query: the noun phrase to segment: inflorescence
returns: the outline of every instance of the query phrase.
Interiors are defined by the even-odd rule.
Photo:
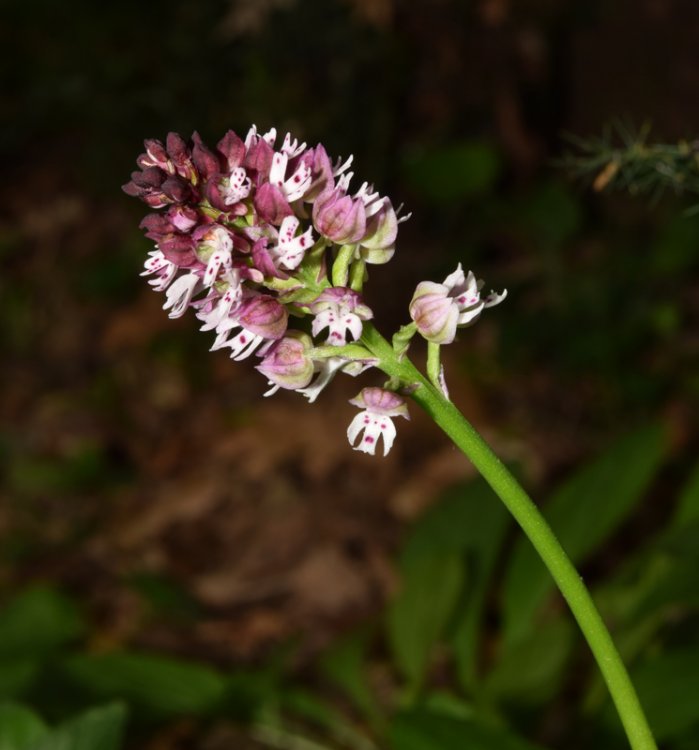
[[[287,134],[279,146],[274,128],[261,136],[253,125],[244,140],[229,130],[212,151],[195,132],[190,142],[171,132],[165,142],[148,139],[130,181],[122,189],[159,212],[147,215],[140,225],[155,245],[144,265],[152,289],[165,293],[164,307],[173,319],[192,308],[205,331],[214,332],[212,350],[229,348],[232,359],[242,360],[254,354],[261,360],[256,368],[269,380],[268,396],[280,388],[299,391],[312,403],[338,372],[355,375],[381,363],[371,352],[360,345],[365,322],[374,317],[361,295],[369,264],[386,264],[394,255],[398,225],[409,218],[365,181],[355,193],[349,191],[352,157],[332,163],[323,146],[308,147]],[[460,266],[441,284],[420,282],[410,305],[411,322],[398,337],[403,355],[410,337],[419,332],[433,347],[453,342],[457,327],[475,322],[482,310],[503,300],[505,293],[481,298],[481,284],[470,272],[466,277]],[[396,435],[392,417],[409,415],[398,384],[390,382],[383,388],[365,388],[350,402],[363,409],[350,424],[347,437],[355,449],[374,454],[380,436],[387,454]],[[438,384],[445,390],[441,371]]]

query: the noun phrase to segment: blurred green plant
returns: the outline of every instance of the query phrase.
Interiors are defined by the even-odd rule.
[[[608,189],[624,190],[633,195],[649,195],[655,202],[669,191],[679,195],[699,196],[699,141],[681,141],[672,144],[650,143],[651,126],[647,123],[637,129],[628,126],[619,121],[615,121],[606,127],[602,135],[598,137],[584,138],[568,134],[567,138],[573,149],[560,160],[560,164],[573,174],[591,183],[594,190],[598,192]],[[691,209],[692,213],[699,211],[698,203]]]
[[[365,626],[331,645],[318,659],[312,687],[294,673],[293,659],[276,659],[254,671],[224,671],[204,664],[155,653],[115,650],[92,654],[83,644],[91,626],[69,598],[45,584],[26,590],[7,602],[0,615],[0,694],[7,702],[0,709],[0,750],[91,750],[100,736],[99,750],[117,748],[126,704],[140,733],[188,716],[204,731],[209,722],[236,719],[262,746],[280,748],[324,748],[414,750],[533,750],[550,747],[614,749],[623,742],[608,696],[569,614],[538,561],[522,541],[506,544],[513,524],[482,479],[452,487],[411,529],[398,560],[402,586],[379,624]],[[696,545],[699,520],[699,467],[689,474],[663,524],[636,550],[610,567],[610,575],[592,582],[594,596],[632,673],[653,729],[667,750],[687,750],[699,741],[699,628],[699,556]],[[544,515],[581,564],[602,552],[652,490],[668,451],[667,437],[656,423],[630,431],[559,484],[543,507]],[[120,701],[49,730],[35,710],[61,719],[88,705],[110,700]],[[382,653],[389,655],[393,688],[378,687],[373,673]],[[556,732],[548,728],[562,705],[574,712]],[[148,599],[151,589],[134,580],[135,590]],[[573,688],[580,699],[565,698]]]

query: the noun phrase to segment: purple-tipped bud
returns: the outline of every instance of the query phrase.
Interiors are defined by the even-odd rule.
[[[348,402],[360,408],[366,409],[377,414],[381,414],[390,417],[394,417],[401,416],[409,420],[407,405],[404,399],[394,392],[376,387],[368,387],[363,389],[357,396]]]
[[[270,349],[257,369],[268,378],[271,383],[285,389],[294,390],[306,387],[310,382],[314,373],[314,364],[308,353],[313,345],[311,338],[305,333],[294,331],[290,331]]]
[[[417,287],[409,307],[411,317],[415,323],[419,332],[426,340],[440,345],[452,343],[456,334],[459,311],[444,286],[433,282],[420,282]]]
[[[364,235],[366,230],[366,214],[363,202],[346,195],[342,189],[336,188],[330,192],[318,196],[313,206],[313,222],[316,229],[320,234],[339,244],[350,244],[358,242]]]
[[[236,316],[241,326],[249,331],[266,339],[280,339],[286,331],[288,320],[288,313],[285,307],[269,295],[260,295],[243,302]]]

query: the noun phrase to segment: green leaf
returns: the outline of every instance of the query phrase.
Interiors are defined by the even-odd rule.
[[[25,658],[13,659],[6,657],[2,657],[0,668],[0,698],[14,698],[19,696],[26,692],[33,684],[42,665],[38,659]]]
[[[689,479],[681,492],[673,519],[673,525],[677,526],[684,525],[694,521],[699,520],[699,465],[697,465],[691,474]]]
[[[42,656],[80,637],[85,629],[85,624],[73,602],[51,587],[36,587],[27,590],[12,599],[0,613],[0,659],[10,658]]]
[[[72,680],[98,696],[126,700],[138,707],[160,715],[185,714],[204,714],[216,708],[227,691],[227,680],[217,672],[205,666],[160,656],[124,652],[92,656],[81,655],[68,658],[63,664],[64,671]]]
[[[375,719],[377,715],[376,706],[377,702],[369,686],[366,673],[366,643],[367,639],[365,633],[355,633],[350,636],[336,643],[327,651],[323,654],[320,664],[320,668],[325,676],[343,690],[358,709],[371,719]]]
[[[581,470],[559,488],[543,511],[566,552],[575,563],[582,561],[598,548],[628,516],[639,501],[658,468],[663,455],[664,442],[662,433],[657,425],[633,432],[615,443],[599,458]],[[527,539],[522,536],[516,546],[506,576],[504,594],[505,638],[510,643],[525,635],[532,626],[536,613],[553,588],[552,578]]]
[[[47,729],[43,721],[33,712],[27,708],[18,704],[10,703],[0,704],[0,750],[27,750],[31,744],[39,740],[47,733]]]
[[[456,621],[456,626],[447,634],[455,653],[462,682],[467,686],[475,680],[476,656],[478,652],[478,633],[487,586],[510,516],[487,484],[480,479],[453,487],[418,521],[406,543],[401,564],[405,585],[403,592],[389,612],[389,634],[396,660],[414,688],[419,687],[433,646],[451,623]]]
[[[436,552],[404,556],[401,565],[404,587],[388,609],[387,620],[389,644],[396,663],[408,682],[408,690],[413,693],[420,688],[425,675],[432,649],[443,633],[458,600],[463,585],[465,569],[462,555]]]
[[[565,667],[569,659],[574,641],[575,630],[569,621],[559,618],[538,628],[509,647],[505,647],[504,651],[488,676],[485,687],[488,692],[496,698],[534,704],[550,700],[558,691]]]
[[[538,750],[538,747],[503,729],[492,727],[475,722],[423,710],[416,710],[408,713],[398,714],[389,730],[389,744],[392,750]]]
[[[126,709],[121,704],[114,704],[93,709],[64,724],[57,729],[28,746],[25,750],[117,750],[121,745],[123,727],[126,716]]]
[[[501,159],[497,150],[487,142],[469,141],[445,146],[428,151],[414,152],[406,157],[403,167],[406,178],[412,189],[431,202],[456,204],[467,198],[487,193],[492,189],[501,172]]]

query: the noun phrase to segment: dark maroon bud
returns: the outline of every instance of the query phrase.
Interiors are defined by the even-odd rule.
[[[192,192],[190,186],[177,176],[171,176],[162,183],[161,190],[172,202],[181,203],[185,201],[190,197]]]
[[[229,173],[241,165],[245,156],[245,145],[242,139],[233,131],[229,130],[217,145],[217,148],[225,160],[226,166]]]
[[[198,133],[194,131],[192,138],[194,145],[192,151],[192,158],[201,178],[205,181],[210,179],[220,172],[220,165],[218,159],[204,143]]]
[[[145,231],[145,236],[155,242],[159,242],[163,235],[173,232],[175,228],[171,222],[166,217],[158,213],[147,214],[138,226]]]
[[[167,152],[178,174],[188,181],[196,183],[198,178],[194,164],[188,147],[186,143],[178,133],[169,133],[166,140],[166,146]]]
[[[287,200],[281,191],[275,186],[270,183],[265,183],[259,187],[255,195],[254,202],[255,207],[260,217],[266,221],[275,225],[280,225],[284,218],[288,216],[292,216],[293,212]]]
[[[159,140],[153,139],[146,139],[144,142],[146,153],[140,155],[137,160],[138,165],[145,169],[148,167],[157,167],[168,172],[172,172],[172,165],[169,159],[166,151],[163,145]]]
[[[195,243],[190,236],[177,233],[172,233],[164,237],[159,241],[158,246],[167,260],[174,263],[179,266],[190,266],[197,260],[195,252]]]
[[[259,138],[248,150],[245,160],[244,166],[255,170],[266,177],[269,173],[272,163],[274,152],[271,147],[264,139]]]

